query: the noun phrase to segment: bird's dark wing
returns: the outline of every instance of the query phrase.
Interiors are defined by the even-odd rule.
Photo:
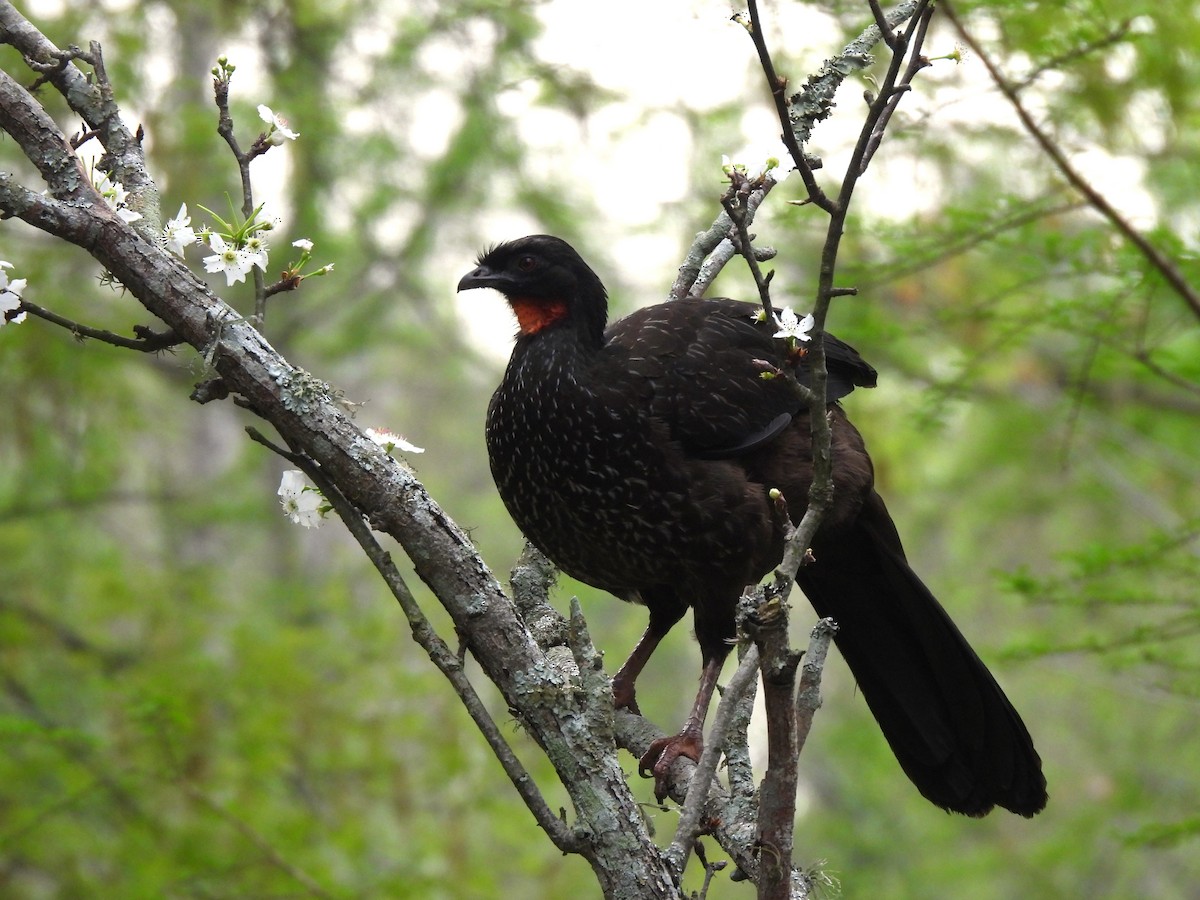
[[[826,396],[828,402],[834,402],[852,392],[855,387],[874,388],[877,383],[877,371],[865,361],[854,348],[831,334],[825,333],[824,338],[827,377]],[[802,362],[797,379],[806,386],[810,386],[808,365]]]
[[[777,326],[756,321],[757,305],[724,299],[685,299],[638,310],[608,327],[604,350],[597,361],[599,378],[607,368],[621,384],[611,386],[625,397],[635,396],[645,412],[665,423],[672,438],[691,454],[704,458],[729,458],[747,453],[779,435],[805,403],[792,380],[784,375],[784,341],[772,339]],[[874,386],[876,372],[847,344],[827,335],[828,400],[837,400],[858,386]],[[802,383],[808,379],[803,362],[797,375]]]

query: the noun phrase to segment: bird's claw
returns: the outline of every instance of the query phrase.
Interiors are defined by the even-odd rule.
[[[668,778],[671,767],[680,756],[684,756],[697,763],[703,748],[701,738],[686,730],[674,736],[661,738],[654,741],[639,761],[639,776],[646,778],[655,778],[655,798],[661,803],[668,795]]]

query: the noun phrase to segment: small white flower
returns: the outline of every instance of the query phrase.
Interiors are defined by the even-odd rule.
[[[165,245],[168,250],[182,257],[187,246],[196,242],[197,238],[195,233],[190,224],[191,219],[187,211],[186,203],[182,204],[176,217],[169,220],[164,228],[164,235]]]
[[[296,140],[299,135],[290,129],[286,119],[275,113],[267,105],[258,105],[257,110],[260,118],[270,126],[267,133],[267,140],[274,146],[280,146],[285,140]]]
[[[292,246],[298,248],[303,252],[310,254],[314,246],[312,241],[308,239],[299,239],[292,242]]]
[[[125,203],[129,194],[121,183],[111,181],[107,173],[93,169],[92,172],[93,184],[96,189],[114,210]]]
[[[368,438],[383,447],[390,454],[394,448],[409,453],[423,453],[425,449],[414,445],[398,434],[388,429],[382,428],[378,429],[372,428],[366,428],[364,432]]]
[[[319,491],[306,483],[302,472],[298,470],[288,470],[283,473],[280,485],[277,492],[284,514],[290,518],[292,522],[308,528],[318,527],[322,524],[326,510],[323,497]]]
[[[140,220],[142,215],[130,209],[126,205],[129,194],[120,182],[112,182],[106,172],[98,172],[92,169],[93,185],[103,198],[108,206],[127,224]]]
[[[802,318],[798,318],[795,312],[789,308],[783,308],[781,315],[776,315],[776,324],[780,330],[775,333],[774,337],[798,340],[808,342],[811,338],[810,332],[814,324],[814,318],[810,313]]]
[[[203,259],[206,271],[212,273],[223,272],[227,279],[227,287],[236,282],[244,282],[254,262],[246,252],[226,242],[219,234],[213,233],[209,237],[209,244],[214,254]]]
[[[27,314],[23,311],[9,318],[8,313],[12,312],[19,308],[21,301],[20,293],[24,290],[27,284],[27,279],[15,279],[10,282],[6,270],[13,267],[11,263],[4,261],[0,261],[0,327],[6,324],[18,324],[26,318]]]
[[[268,262],[268,244],[265,238],[260,235],[254,234],[247,238],[243,252],[247,254],[252,264],[256,266],[265,273]]]

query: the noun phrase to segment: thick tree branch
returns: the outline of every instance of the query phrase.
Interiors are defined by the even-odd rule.
[[[791,881],[796,792],[798,780],[798,750],[796,744],[794,701],[795,675],[800,656],[790,648],[787,630],[788,618],[786,606],[782,599],[776,598],[762,604],[746,620],[746,628],[758,647],[762,647],[763,661],[762,672],[764,711],[768,725],[768,752],[767,767],[759,792],[758,830],[760,843],[760,869],[757,885],[759,900],[787,900],[791,894]]]
[[[89,79],[72,61],[84,55],[75,47],[65,53],[51,42],[6,0],[0,0],[0,43],[12,45],[60,92],[70,106],[96,135],[105,150],[106,169],[130,192],[129,207],[143,214],[142,231],[147,234],[156,231],[160,221],[157,192],[147,172],[144,154],[139,137],[124,124],[104,69],[99,45],[93,42],[87,55],[92,61],[95,78]],[[57,198],[60,184],[47,177],[47,182]],[[27,153],[28,158],[41,168],[37,159]],[[82,181],[90,183],[85,174]]]
[[[449,682],[502,766],[516,790],[558,849],[565,853],[580,852],[581,847],[576,837],[549,808],[530,775],[517,758],[464,671],[462,659],[443,641],[425,615],[389,554],[382,548],[361,514],[313,461],[303,454],[290,452],[275,445],[254,428],[247,428],[250,438],[273,451],[301,469],[323,494],[367,556],[400,606],[409,624],[413,638]]]

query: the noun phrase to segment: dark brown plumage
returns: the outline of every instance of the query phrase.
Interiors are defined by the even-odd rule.
[[[773,324],[756,321],[757,306],[726,299],[687,299],[641,309],[606,328],[606,293],[601,281],[567,243],[537,234],[500,245],[485,253],[457,289],[491,287],[505,294],[521,325],[512,358],[489,407],[486,431],[490,463],[500,495],[523,533],[563,570],[577,579],[649,608],[650,626],[613,682],[616,703],[636,709],[635,679],[663,635],[691,608],[704,663],[696,705],[680,733],[655,744],[640,763],[660,781],[678,755],[698,756],[708,702],[735,632],[735,606],[745,585],[762,579],[781,559],[784,527],[767,492],[778,487],[796,514],[805,506],[811,477],[810,430],[806,407],[790,378],[761,376],[792,364]],[[949,617],[907,564],[895,527],[873,486],[873,468],[859,434],[836,402],[857,386],[874,387],[876,373],[852,348],[827,334],[828,410],[833,436],[834,505],[813,542],[815,562],[801,569],[797,581],[820,615],[838,620],[836,641],[898,760],[922,794],[943,809],[981,816],[997,804],[1028,817],[1043,809],[1047,797],[1039,759],[1020,717]],[[802,383],[808,376],[802,360],[795,372]]]

